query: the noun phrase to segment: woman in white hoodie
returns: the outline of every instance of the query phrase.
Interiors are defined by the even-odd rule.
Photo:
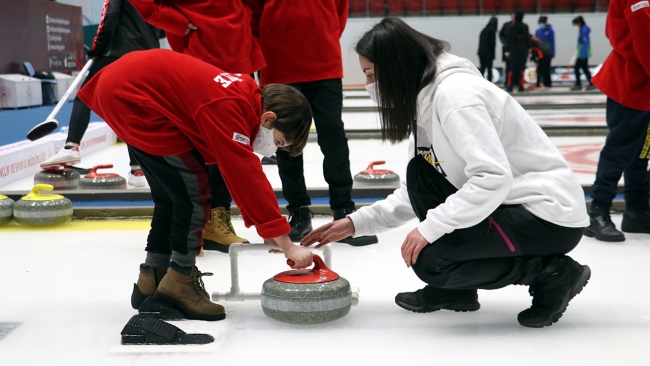
[[[564,254],[576,247],[588,222],[583,192],[572,171],[558,150],[534,121],[512,97],[483,78],[471,62],[447,53],[448,44],[415,31],[399,19],[387,17],[365,34],[356,46],[370,96],[379,105],[383,139],[394,143],[411,136],[410,160],[405,183],[385,200],[363,208],[341,220],[320,227],[305,238],[301,245],[323,245],[351,235],[368,235],[399,226],[417,216],[420,222],[407,236],[402,246],[403,259],[427,285],[418,291],[397,294],[396,304],[413,312],[428,312],[444,309],[459,311],[474,311],[479,309],[477,289],[498,289],[512,284],[529,285],[533,297],[532,306],[518,315],[520,325],[535,327],[551,325],[561,317],[569,302],[587,284],[591,271]]]

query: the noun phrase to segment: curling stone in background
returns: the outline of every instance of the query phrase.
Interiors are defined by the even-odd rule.
[[[399,185],[400,181],[399,176],[390,170],[375,170],[374,167],[376,165],[380,165],[385,164],[385,161],[375,161],[371,162],[366,170],[362,171],[354,176],[354,180],[357,184],[362,186],[379,185]]]
[[[0,194],[0,225],[8,223],[13,217],[13,213],[14,201],[6,196]]]
[[[274,319],[290,323],[305,324],[311,324],[322,323],[338,319],[348,314],[352,305],[352,297],[350,285],[348,281],[329,269],[318,255],[313,255],[314,267],[310,269],[293,270],[282,272],[267,280],[263,285],[261,296],[261,302],[264,314]]]
[[[97,173],[97,170],[102,169],[113,168],[113,164],[109,164],[105,165],[98,165],[93,167],[90,173],[79,180],[78,189],[94,189],[98,190],[111,189],[127,189],[127,184],[126,179],[114,173]]]
[[[48,184],[53,186],[55,190],[76,190],[80,179],[80,174],[72,169],[60,168],[46,168],[34,176],[34,184]]]
[[[73,212],[72,202],[67,198],[60,195],[52,194],[41,194],[39,190],[53,191],[53,186],[45,184],[36,184],[30,192],[15,203],[13,212],[14,218],[18,224],[34,226],[46,226],[59,224],[67,222],[71,220]]]

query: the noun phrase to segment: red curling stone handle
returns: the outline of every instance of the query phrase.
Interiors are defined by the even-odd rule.
[[[84,177],[87,178],[112,178],[117,177],[120,175],[113,173],[102,173],[104,174],[97,173],[97,170],[102,169],[108,169],[113,168],[113,164],[104,164],[102,165],[97,165],[92,168],[90,173]]]
[[[393,174],[393,171],[389,170],[375,170],[374,167],[376,165],[380,165],[385,164],[385,161],[374,161],[369,164],[369,165],[366,170],[365,170],[359,173],[361,174],[374,175]]]

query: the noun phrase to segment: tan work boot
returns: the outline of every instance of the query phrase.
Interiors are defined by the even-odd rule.
[[[223,207],[212,208],[210,218],[203,233],[203,238],[204,242],[203,247],[204,250],[216,250],[224,253],[228,253],[230,245],[234,243],[249,243],[248,240],[237,236],[231,222],[231,213]]]
[[[155,292],[154,299],[180,310],[188,319],[205,320],[211,321],[224,319],[226,315],[225,310],[221,305],[211,302],[208,294],[205,290],[201,276],[212,276],[212,273],[203,273],[199,271],[197,267],[194,266],[189,276],[184,275],[171,268],[168,271]]]
[[[140,307],[147,297],[153,295],[160,282],[167,272],[167,269],[161,269],[141,264],[140,267],[140,271],[137,283],[134,285],[131,300],[132,309],[139,309]]]

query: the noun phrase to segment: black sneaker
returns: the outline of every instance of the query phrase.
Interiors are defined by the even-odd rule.
[[[621,227],[623,232],[636,233],[641,233],[650,234],[650,211],[626,211],[623,216]]]
[[[596,86],[592,84],[588,85],[585,89],[585,91],[598,90]]]
[[[364,246],[378,243],[378,238],[374,234],[369,236],[364,236],[354,237],[350,236],[340,240],[337,242],[348,244],[352,246]],[[339,209],[337,210],[333,210],[334,221],[346,218],[348,214],[354,212],[354,209]]]
[[[592,203],[589,213],[590,219],[590,226],[585,229],[584,235],[590,237],[594,237],[598,240],[610,242],[617,242],[624,241],[625,237],[623,233],[616,229],[615,225],[611,220],[609,208]]]
[[[582,87],[577,85],[574,86],[568,90],[572,91],[582,91]]]
[[[288,234],[290,239],[294,242],[300,242],[307,234],[313,230],[311,222],[311,218],[313,218],[313,214],[307,206],[306,206],[302,207],[295,211],[290,211],[289,221],[291,228],[291,232]]]
[[[395,296],[395,303],[399,306],[410,311],[420,313],[426,313],[444,309],[459,312],[478,311],[480,307],[478,300],[477,290],[440,289],[428,285],[423,288],[413,292],[400,293]]]
[[[518,321],[522,326],[540,328],[540,327],[549,326],[558,321],[566,309],[570,300],[583,290],[589,280],[591,273],[590,268],[585,265],[581,265],[568,256],[559,256],[545,268],[535,281],[529,288],[529,293],[533,298],[531,307],[523,311],[518,314]]]
[[[277,156],[275,155],[270,156],[272,157],[266,157],[264,156],[261,160],[261,164],[264,165],[277,165]]]

